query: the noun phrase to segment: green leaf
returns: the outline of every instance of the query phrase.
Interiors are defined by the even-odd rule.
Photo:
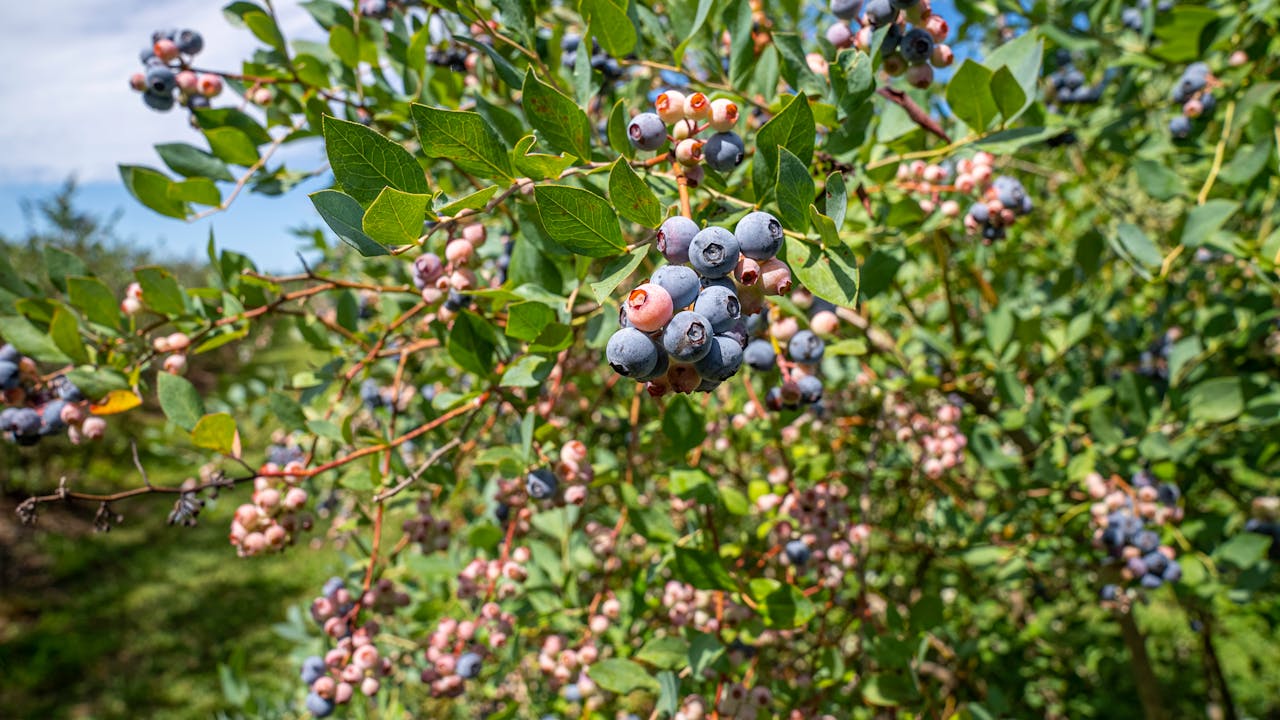
[[[338,24],[330,29],[328,44],[330,48],[343,64],[348,68],[355,69],[359,63],[359,40],[350,28]]]
[[[221,194],[216,185],[212,180],[205,178],[191,178],[186,180],[171,183],[169,187],[169,194],[172,199],[185,202],[191,202],[212,207],[221,205]]]
[[[604,51],[615,57],[622,57],[630,54],[636,45],[636,29],[627,14],[627,1],[623,0],[620,5],[614,0],[579,0],[579,13],[587,24],[591,35],[595,37]]]
[[[663,414],[662,423],[663,432],[669,441],[674,452],[680,455],[701,444],[706,437],[705,420],[701,411],[687,395],[677,395],[672,398]]]
[[[799,627],[809,622],[816,614],[815,605],[798,588],[768,578],[758,578],[751,581],[748,586],[749,593],[759,606],[767,626],[787,629]]]
[[[661,669],[683,669],[688,662],[689,643],[677,636],[665,636],[649,639],[634,657],[637,661],[645,663]]]
[[[3,341],[11,344],[21,353],[43,362],[67,363],[71,360],[53,341],[48,335],[40,330],[24,317],[18,316],[0,316],[0,337]]]
[[[503,387],[516,387],[531,388],[543,385],[555,365],[555,359],[537,355],[525,355],[514,362],[503,373],[500,384]]]
[[[714,635],[706,633],[699,633],[692,638],[689,654],[689,667],[694,677],[701,677],[707,669],[717,662],[726,649]]]
[[[1025,105],[1027,100],[1027,95],[1008,67],[1000,67],[993,75],[991,81],[991,92],[996,105],[1002,115],[1007,121],[1012,120]]]
[[[1188,391],[1185,398],[1191,420],[1195,422],[1212,423],[1226,422],[1238,416],[1244,409],[1243,388],[1239,377],[1220,377],[1206,380],[1197,384]]]
[[[157,265],[135,269],[135,276],[143,290],[143,301],[146,307],[160,314],[171,316],[180,316],[186,312],[186,296],[173,273]]]
[[[246,135],[252,145],[261,145],[271,142],[272,138],[256,120],[244,112],[232,107],[203,109],[195,111],[196,122],[202,130],[225,127],[234,128]]]
[[[692,7],[692,2],[673,3],[666,6],[678,38],[683,38],[673,54],[678,65],[683,66],[686,50],[690,43],[694,41],[705,22],[715,4],[715,0],[699,0],[691,20],[688,13]]]
[[[256,163],[260,157],[257,147],[251,137],[237,127],[216,127],[203,131],[212,153],[218,159],[235,165],[250,166]]]
[[[362,205],[372,203],[386,186],[408,193],[429,194],[430,190],[422,168],[408,151],[401,146],[360,123],[346,121],[325,115],[323,121],[323,131],[328,158],[335,178],[345,192]]]
[[[1024,112],[1037,97],[1039,79],[1043,63],[1043,41],[1036,32],[1026,32],[1009,42],[1001,44],[988,54],[983,64],[997,72],[1002,67],[1008,68],[1023,94],[1024,100],[1020,106],[1005,114],[1006,122],[1010,122]]]
[[[1194,208],[1188,213],[1181,238],[1181,244],[1192,248],[1200,246],[1211,240],[1238,208],[1240,204],[1236,201],[1224,199],[1214,199]]]
[[[568,156],[529,152],[537,140],[533,135],[526,135],[518,142],[512,152],[513,163],[517,172],[522,175],[535,180],[539,180],[559,177],[563,171],[574,164],[575,159]]]
[[[1117,227],[1116,238],[1118,243],[1128,257],[1140,267],[1148,271],[1158,268],[1162,264],[1163,256],[1157,247],[1139,227],[1129,223],[1122,223]]]
[[[61,292],[67,292],[67,278],[74,275],[83,276],[90,274],[84,262],[74,254],[50,244],[44,247],[44,257],[47,275],[51,283]]]
[[[518,69],[495,48],[474,38],[455,35],[454,39],[480,50],[493,61],[496,72],[501,80],[514,90],[521,90],[523,78]],[[428,32],[428,25],[424,24],[422,32]]]
[[[1263,560],[1272,541],[1269,536],[1259,533],[1240,533],[1223,543],[1214,550],[1213,557],[1220,562],[1226,562],[1238,568],[1247,570]]]
[[[620,216],[647,228],[656,228],[662,219],[662,208],[654,192],[633,170],[625,158],[620,158],[614,162],[609,177],[609,197]]]
[[[786,260],[795,278],[814,295],[842,307],[854,307],[857,301],[859,286],[859,275],[855,254],[847,246],[827,244],[820,247],[792,237],[787,237],[785,242]],[[816,214],[816,208],[811,212]]]
[[[1215,8],[1186,4],[1175,5],[1168,13],[1163,13],[1153,32],[1159,42],[1151,44],[1147,51],[1156,57],[1171,63],[1191,62],[1204,56],[1206,48],[1205,30],[1210,24],[1219,20],[1218,12]]]
[[[160,405],[166,416],[178,426],[190,432],[194,429],[204,413],[204,405],[194,386],[183,377],[162,372],[157,375],[157,389]]]
[[[673,573],[674,577],[698,589],[735,591],[738,589],[722,560],[711,552],[689,547],[678,546],[674,548]]]
[[[208,414],[198,420],[192,432],[192,441],[197,446],[228,455],[233,452],[236,429],[235,420],[227,413]]]
[[[591,192],[573,187],[553,185],[544,185],[534,188],[535,199],[543,225],[553,240],[572,252],[589,257],[611,257],[620,253],[625,247],[617,216],[608,202]]]
[[[364,211],[355,199],[337,190],[324,190],[313,193],[309,196],[317,211],[337,236],[364,256],[388,255],[389,251],[362,231],[362,224]]]
[[[522,103],[526,118],[539,134],[553,149],[574,154],[584,160],[590,160],[590,121],[580,107],[572,100],[550,86],[540,81],[531,69],[526,73],[522,89]]]
[[[169,194],[169,189],[172,182],[169,177],[151,168],[129,165],[119,165],[119,169],[124,185],[141,204],[162,215],[183,219],[189,214],[189,208],[185,203],[173,199]]]
[[[118,328],[120,317],[119,304],[111,291],[106,285],[96,278],[71,276],[67,278],[67,291],[70,304],[81,311],[89,321],[112,328]]]
[[[160,157],[171,170],[185,177],[204,177],[214,180],[231,182],[236,180],[224,162],[211,154],[185,143],[167,143],[155,145],[155,148]]]
[[[826,180],[824,192],[821,197],[822,205],[821,209],[822,213],[830,218],[837,229],[843,226],[848,206],[848,191],[843,174],[837,171],[830,174]]]
[[[423,152],[427,157],[449,159],[465,172],[487,178],[512,179],[511,163],[504,145],[490,125],[478,113],[446,110],[419,104],[412,104],[411,112]]]
[[[753,11],[749,0],[733,0],[725,10],[723,16],[723,26],[727,27],[730,36],[729,75],[733,87],[743,87],[750,78],[751,71],[756,62],[756,57],[752,32],[754,24]],[[773,177],[772,169],[767,176]]]
[[[508,317],[505,332],[507,336],[526,341],[532,341],[537,339],[549,324],[556,320],[556,311],[543,302],[527,301],[511,305],[508,309]]]
[[[752,162],[752,177],[758,198],[765,198],[771,194],[778,175],[779,152],[780,148],[788,149],[806,168],[812,161],[816,131],[816,124],[806,96],[801,93],[791,99],[785,107],[762,127],[756,137],[757,152]]]
[[[611,658],[593,663],[586,672],[591,680],[606,690],[623,695],[639,690],[654,693],[659,692],[659,683],[639,664],[630,660],[618,658]]]
[[[72,370],[66,374],[66,378],[76,386],[84,395],[87,399],[97,401],[113,390],[123,390],[129,387],[128,383],[123,375],[116,371],[108,368],[98,369],[88,366],[83,366]]]
[[[909,679],[902,676],[883,673],[867,676],[860,685],[860,689],[863,699],[869,704],[882,707],[893,707],[907,705],[915,699],[917,695]]]
[[[630,121],[625,100],[620,99],[615,104],[610,114],[606,129],[610,147],[621,156],[628,159],[634,158],[636,150],[629,140],[627,129]]]
[[[62,307],[56,307],[51,318],[49,332],[50,337],[56,346],[75,362],[84,364],[90,360],[84,342],[79,333],[79,326],[75,318],[70,311]]]
[[[1144,191],[1154,199],[1161,201],[1167,201],[1184,194],[1186,190],[1185,184],[1182,178],[1163,163],[1154,160],[1144,159],[1139,159],[1134,162],[1134,167],[1138,180]]]
[[[602,272],[600,281],[589,283],[593,293],[598,301],[602,303],[608,302],[613,291],[628,277],[636,270],[648,253],[649,245],[645,244],[636,248],[626,255],[613,260]]]
[[[784,227],[797,232],[807,232],[809,225],[809,207],[814,202],[816,190],[814,182],[806,164],[785,148],[779,148],[778,175],[776,185],[776,193],[779,217]]]
[[[275,420],[287,430],[300,430],[306,427],[307,420],[301,405],[291,397],[279,392],[272,392],[267,397],[267,403]]]
[[[948,84],[946,92],[946,100],[955,116],[965,123],[973,131],[980,132],[986,129],[994,119],[998,111],[996,103],[991,91],[992,71],[967,58]]]
[[[471,193],[457,200],[448,203],[437,209],[436,214],[444,216],[453,216],[464,210],[482,210],[497,192],[499,188],[495,186],[490,186]]]
[[[465,370],[482,377],[486,377],[493,371],[495,346],[491,338],[491,329],[484,319],[470,312],[465,311],[458,314],[450,331],[447,346],[449,356]]]
[[[834,63],[830,64],[829,70],[832,88],[835,94],[837,103],[846,116],[857,113],[874,93],[876,85],[874,77],[873,62],[867,54],[859,50],[844,50],[839,52]]]
[[[365,233],[374,240],[385,245],[393,245],[413,243],[422,235],[428,205],[431,199],[431,195],[406,193],[391,187],[383,189],[364,214],[362,221],[362,226]]]
[[[244,23],[258,39],[282,53],[286,50],[284,40],[277,25],[272,17],[263,12],[256,11],[245,13],[241,18]]]

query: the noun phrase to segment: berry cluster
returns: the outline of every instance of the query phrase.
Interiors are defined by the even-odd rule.
[[[920,160],[898,165],[896,178],[897,186],[904,191],[917,197],[921,210],[927,214],[938,212],[950,219],[961,214],[961,202],[970,198],[974,199],[964,219],[965,228],[971,233],[980,233],[987,243],[1006,237],[1007,228],[1020,216],[1027,214],[1033,209],[1033,203],[1021,182],[1010,176],[995,176],[994,171],[994,156],[984,151],[953,163],[930,164]]]
[[[441,619],[428,640],[426,652],[427,667],[421,672],[421,680],[430,686],[433,697],[455,697],[462,694],[465,681],[478,677],[482,668],[484,648],[494,650],[504,647],[514,632],[516,619],[511,613],[503,611],[496,602],[486,602],[481,608],[479,616],[476,620]]]
[[[1280,497],[1272,496],[1262,496],[1254,499],[1251,505],[1251,517],[1244,526],[1246,532],[1255,533],[1268,536],[1272,539],[1268,549],[1268,558],[1273,561],[1280,561]]]
[[[816,405],[821,401],[824,390],[823,382],[816,374],[818,365],[825,352],[825,341],[812,329],[800,330],[794,318],[788,317],[768,325],[768,336],[751,339],[744,353],[745,362],[756,372],[768,372],[777,367],[781,372],[781,384],[767,390],[764,402],[768,409],[774,411],[801,409],[802,405]],[[786,345],[786,359],[779,357],[775,343]],[[766,325],[762,322],[755,325],[756,333]]]
[[[175,332],[164,336],[158,336],[153,339],[153,348],[156,353],[169,353],[165,358],[163,364],[164,371],[178,376],[185,372],[187,365],[187,352],[191,343],[191,339],[187,334],[180,332]]]
[[[718,634],[722,628],[721,620],[717,616],[716,594],[712,591],[695,589],[692,585],[675,580],[668,580],[662,588],[661,607],[666,609],[668,620],[677,627],[690,626],[700,632]],[[736,624],[747,621],[752,615],[751,610],[745,606],[724,598],[721,613],[724,622],[728,624]]]
[[[302,479],[298,476],[287,474],[279,477],[261,476],[254,479],[255,489],[250,503],[241,504],[236,510],[230,528],[229,541],[235,546],[240,557],[254,556],[270,550],[279,551],[293,542],[295,534],[311,528],[313,521],[309,514],[301,512],[308,499],[308,493],[296,484]],[[294,459],[282,467],[272,462],[265,463],[262,468],[263,473],[298,472],[305,469],[301,459]]]
[[[89,414],[89,404],[80,389],[64,376],[58,376],[46,381],[41,378],[35,360],[22,355],[13,345],[5,344],[0,347],[0,405],[4,406],[0,413],[0,433],[5,439],[24,446],[36,445],[42,438],[65,431],[73,444],[79,444],[83,439],[98,440],[105,434],[106,423],[103,418]]]
[[[223,79],[216,74],[199,73],[191,68],[190,59],[204,48],[203,39],[199,32],[188,29],[167,29],[154,32],[151,39],[152,44],[139,53],[144,70],[130,76],[130,86],[141,93],[146,106],[158,111],[170,111],[179,99],[183,105],[192,110],[209,107],[210,99],[223,91]]]
[[[1143,33],[1145,24],[1144,17],[1146,9],[1150,6],[1150,0],[1139,0],[1137,6],[1129,6],[1124,8],[1121,13],[1121,21],[1124,27],[1135,32]],[[1156,7],[1157,13],[1165,13],[1172,9],[1175,4],[1173,0],[1158,0]]]
[[[703,164],[720,173],[730,173],[744,161],[746,151],[744,141],[733,129],[739,118],[739,110],[734,102],[725,98],[712,100],[699,91],[688,95],[676,90],[667,90],[657,95],[654,101],[656,112],[643,112],[634,117],[628,126],[628,137],[635,148],[645,151],[658,151],[670,142],[675,165],[691,187],[698,187],[704,176]],[[697,137],[709,129],[715,131],[705,141]]]
[[[427,252],[417,257],[408,268],[410,277],[425,303],[432,306],[440,305],[435,316],[447,322],[458,312],[470,306],[472,300],[466,291],[482,288],[481,282],[472,268],[477,262],[476,252],[487,242],[487,233],[484,225],[472,223],[463,227],[461,233],[451,238],[446,242],[443,261],[436,253]],[[507,249],[495,265],[499,283],[504,279],[510,253]]]
[[[906,401],[899,398],[886,401],[890,426],[900,443],[918,443],[916,455],[920,458],[921,471],[931,479],[939,478],[948,471],[962,464],[964,450],[967,446],[967,438],[958,426],[962,411],[958,405],[944,404],[931,417],[918,411]]]
[[[1170,134],[1177,139],[1184,139],[1190,136],[1193,130],[1192,121],[1212,112],[1216,105],[1216,99],[1211,89],[1219,83],[1205,62],[1196,62],[1187,66],[1174,86],[1171,95],[1173,102],[1181,104],[1181,114],[1173,118],[1169,124]]]
[[[715,707],[720,717],[738,720],[756,720],[760,711],[766,711],[772,702],[773,697],[769,688],[762,685],[749,689],[741,683],[734,683],[726,688]]]
[[[333,577],[323,586],[322,595],[313,601],[311,608],[312,618],[322,624],[326,634],[338,643],[322,657],[312,655],[303,661],[300,678],[311,688],[306,700],[306,709],[316,717],[325,717],[331,714],[336,706],[350,701],[357,687],[367,698],[376,695],[381,686],[380,678],[390,676],[393,670],[392,659],[380,654],[374,642],[379,630],[378,623],[371,620],[358,627],[353,626],[358,609],[342,578]],[[390,580],[382,579],[362,595],[360,607],[386,613],[409,604],[408,594],[396,591]]]
[[[879,28],[889,27],[880,48],[883,69],[890,77],[905,75],[909,84],[920,89],[928,88],[933,82],[935,68],[944,68],[952,64],[955,54],[945,42],[949,33],[948,23],[943,17],[932,13],[930,0],[867,0],[861,21],[857,20],[859,11],[864,9],[862,0],[831,0],[830,9],[841,21],[827,28],[826,39],[838,49],[854,46],[863,51],[870,51],[873,33]],[[859,23],[859,28],[855,33],[850,23]]]
[[[418,515],[404,521],[403,528],[406,537],[411,541],[419,544],[422,553],[429,553],[446,550],[449,546],[451,526],[449,519],[444,517],[438,518],[431,514],[431,499],[430,495],[425,494],[417,500]]]
[[[458,599],[483,598],[487,599],[495,595],[499,599],[506,599],[518,594],[518,584],[524,582],[529,574],[525,566],[530,560],[530,550],[525,547],[518,547],[511,550],[509,558],[488,560],[481,558],[475,558],[459,573],[457,595]]]
[[[1111,558],[1124,563],[1119,575],[1126,581],[1137,581],[1143,588],[1154,589],[1167,582],[1177,582],[1182,575],[1173,547],[1162,545],[1160,535],[1155,528],[1165,524],[1180,522],[1184,510],[1177,504],[1181,494],[1176,484],[1166,482],[1156,485],[1148,473],[1141,471],[1132,477],[1129,484],[1122,483],[1119,478],[1104,479],[1100,474],[1092,473],[1085,478],[1086,491],[1096,501],[1090,508],[1095,529],[1093,542],[1107,551]]]
[[[550,635],[544,639],[536,659],[537,666],[546,677],[553,689],[560,689],[566,700],[577,702],[596,691],[596,685],[589,677],[589,668],[599,659],[599,650],[593,640],[584,637],[575,647],[570,647],[567,639],[561,635]],[[595,628],[607,629],[610,620],[603,615],[592,616],[591,626],[596,635]]]
[[[857,558],[854,549],[865,544],[869,536],[869,528],[865,525],[852,523],[850,507],[845,500],[849,491],[844,485],[821,482],[804,491],[794,490],[781,497],[775,494],[766,494],[757,499],[757,507],[766,512],[775,508],[786,518],[778,522],[771,531],[772,540],[782,545],[781,563],[794,566],[799,573],[812,569],[823,586],[835,588],[842,584],[846,572],[856,564]]]
[[[618,317],[622,327],[609,340],[606,353],[610,366],[621,375],[646,383],[649,393],[656,397],[671,392],[710,391],[739,372],[749,336],[743,316],[757,314],[764,308],[764,296],[790,293],[792,282],[789,267],[775,256],[783,243],[783,228],[775,216],[757,211],[745,215],[732,230],[713,226],[701,229],[691,220],[680,215],[667,219],[658,230],[657,245],[670,264],[658,268],[649,281],[630,291]]]
[[[589,461],[587,447],[583,442],[575,440],[568,442],[561,446],[556,471],[560,478],[563,478],[565,487],[564,498],[566,503],[580,506],[585,503],[587,496],[587,487],[594,478],[594,470]]]
[[[1002,175],[994,178],[989,185],[982,189],[979,201],[972,204],[964,221],[966,228],[973,233],[980,233],[984,241],[989,243],[1006,237],[1008,227],[1014,223],[1017,217],[1031,213],[1033,203],[1021,182],[1011,176]]]
[[[1077,68],[1068,51],[1060,50],[1057,56],[1059,67],[1047,76],[1050,91],[1048,99],[1059,105],[1080,104],[1094,104],[1100,100],[1105,84],[1101,82],[1095,85],[1090,85],[1083,71]]]
[[[623,78],[625,74],[625,68],[615,59],[601,49],[597,41],[593,38],[591,43],[590,64],[591,68],[601,73],[607,81],[615,81]],[[561,61],[563,66],[571,70],[576,67],[577,55],[582,45],[582,36],[577,34],[566,34],[561,41],[562,56]]]
[[[1183,332],[1180,327],[1174,326],[1165,331],[1159,338],[1151,343],[1148,349],[1143,351],[1139,356],[1138,373],[1147,377],[1163,381],[1168,381],[1168,374],[1169,360],[1174,344],[1183,337]]]

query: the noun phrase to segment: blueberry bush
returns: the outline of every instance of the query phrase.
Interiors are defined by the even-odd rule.
[[[94,444],[154,405],[168,423],[147,438],[192,469],[170,483],[150,479],[136,448],[102,444],[137,480],[121,491],[68,468],[17,506],[21,521],[38,527],[49,506],[84,508],[105,531],[131,513],[168,512],[171,525],[224,524],[227,564],[339,545],[345,560],[284,627],[296,648],[292,693],[228,693],[228,712],[258,717],[606,718],[1115,717],[1265,716],[1278,712],[1276,559],[1280,556],[1280,131],[1276,130],[1280,8],[1272,3],[960,3],[944,8],[923,0],[707,0],[649,3],[620,0],[306,0],[315,35],[285,38],[271,1],[236,0],[224,14],[260,44],[239,69],[202,68],[197,30],[155,30],[129,84],[154,111],[184,108],[193,142],[157,145],[163,168],[122,164],[122,182],[146,208],[182,221],[228,211],[242,192],[279,195],[320,176],[332,187],[311,193],[320,259],[289,275],[267,273],[209,239],[207,281],[191,282],[156,264],[111,287],[75,254],[50,248],[39,280],[0,256],[0,380],[6,464],[39,475],[34,446]],[[299,169],[275,159],[280,148],[321,141],[327,163]],[[216,352],[216,371],[188,378],[189,366]]]

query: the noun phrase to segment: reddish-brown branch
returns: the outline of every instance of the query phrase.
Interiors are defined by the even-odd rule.
[[[879,94],[903,108],[912,121],[922,128],[938,137],[948,144],[952,141],[936,120],[931,116],[904,92],[888,87],[882,87],[877,90]]]

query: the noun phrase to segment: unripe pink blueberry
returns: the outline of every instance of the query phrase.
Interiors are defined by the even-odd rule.
[[[695,92],[686,97],[684,108],[684,116],[688,119],[699,121],[707,120],[711,114],[711,105],[709,100],[706,95],[700,92]]]
[[[352,663],[358,667],[366,670],[373,669],[377,665],[379,658],[379,654],[376,647],[370,643],[357,648],[352,657]]]
[[[272,92],[270,88],[266,87],[258,87],[250,93],[250,101],[258,105],[268,105],[272,100]]]
[[[344,704],[348,702],[353,695],[354,691],[353,685],[348,682],[341,682],[336,685],[333,701],[338,704]]]
[[[1198,98],[1193,97],[1184,103],[1182,109],[1184,115],[1189,118],[1196,118],[1203,114],[1204,107],[1202,101]]]
[[[710,123],[712,128],[718,132],[724,132],[732,130],[739,120],[739,110],[737,104],[726,98],[719,98],[711,102],[711,112]]]
[[[734,276],[741,285],[753,285],[760,279],[760,263],[754,259],[742,256],[739,261],[734,271]]]
[[[872,26],[868,24],[861,27],[854,35],[854,46],[858,49],[865,51],[870,47],[873,30]]]
[[[949,218],[960,217],[960,204],[954,200],[943,200],[939,208],[942,212],[942,214]]]
[[[176,332],[169,335],[167,339],[169,350],[173,352],[180,352],[186,350],[190,345],[190,338],[187,334],[180,332]]]
[[[185,70],[178,73],[175,78],[177,87],[185,93],[189,94],[194,94],[198,92],[198,74],[189,70]]]
[[[655,108],[658,115],[666,124],[670,125],[683,118],[685,114],[685,103],[686,99],[683,93],[675,90],[667,90],[656,97],[655,102]]]
[[[1235,50],[1229,57],[1229,65],[1233,67],[1238,67],[1248,63],[1249,59],[1248,53],[1243,50]]]
[[[783,262],[774,257],[760,264],[760,282],[766,294],[771,295],[784,295],[790,292],[792,287],[792,278],[790,268]]]
[[[283,546],[287,539],[287,532],[280,524],[273,524],[267,528],[263,534],[266,541],[271,547],[279,548]]]
[[[673,301],[667,290],[661,286],[653,283],[645,283],[630,292],[625,302],[625,310],[628,321],[637,329],[643,332],[654,332],[665,326],[672,318],[674,311]]]
[[[312,685],[312,690],[321,697],[327,699],[332,699],[336,691],[336,681],[332,677],[325,675],[315,680]]]
[[[141,92],[147,90],[147,85],[145,77],[142,73],[134,73],[130,78],[130,85],[133,90]]]
[[[346,664],[346,652],[339,648],[334,648],[325,653],[324,659],[326,666],[335,670]]]
[[[267,542],[263,533],[254,531],[245,536],[241,546],[249,554],[254,554],[259,553],[265,550],[267,546]]]
[[[474,246],[478,247],[486,242],[486,229],[482,224],[474,223],[463,228],[463,239]]]
[[[684,174],[688,187],[693,188],[699,187],[705,178],[705,167],[700,165],[689,166],[684,168]]]
[[[609,619],[603,615],[598,614],[591,617],[589,621],[589,627],[592,632],[596,634],[601,634],[607,631],[609,627]]]
[[[932,214],[936,208],[936,206],[933,200],[927,198],[919,201],[919,206],[922,212],[927,215]]]
[[[170,62],[178,58],[179,52],[177,45],[174,41],[166,39],[162,39],[155,42],[153,46],[153,51],[156,57],[165,62]]]
[[[930,64],[936,68],[945,68],[951,65],[954,60],[954,53],[949,45],[939,43],[934,46],[930,59]]]
[[[829,335],[834,334],[840,323],[839,318],[833,311],[828,310],[824,310],[814,314],[810,321],[810,328],[816,333],[820,335]]]
[[[272,488],[266,488],[266,489],[255,492],[253,496],[253,500],[256,505],[263,510],[269,513],[277,508],[280,504],[282,498],[279,490]]]
[[[170,351],[169,339],[168,336],[158,336],[153,339],[153,348],[156,353],[165,353]]]
[[[821,54],[814,52],[806,54],[806,64],[813,73],[820,76],[827,76],[829,72],[829,63]]]
[[[908,83],[914,87],[921,89],[926,89],[933,83],[933,66],[926,64],[912,66],[907,69],[906,76]]]
[[[308,497],[307,492],[301,488],[294,487],[289,489],[286,493],[283,502],[285,507],[291,510],[297,510],[301,508],[306,504]]]
[[[360,688],[361,692],[367,697],[371,697],[377,693],[380,687],[380,683],[379,680],[373,677],[366,677],[361,683]]]
[[[166,357],[163,364],[163,368],[164,372],[174,375],[180,375],[184,373],[187,366],[187,357],[183,354],[173,354]]]
[[[78,404],[70,402],[62,406],[60,413],[60,417],[63,422],[69,425],[79,425],[85,418],[84,408]]]
[[[221,77],[213,74],[201,74],[198,80],[198,89],[201,95],[212,98],[218,95],[222,92],[224,85]]]
[[[854,39],[854,33],[847,23],[837,22],[830,26],[826,32],[826,39],[830,44],[839,49],[847,48],[853,45]]]
[[[681,141],[694,135],[697,128],[697,121],[689,119],[682,119],[675,122],[671,130],[671,137],[677,142]]]
[[[799,325],[795,318],[790,316],[785,316],[771,323],[770,328],[770,333],[772,337],[782,344],[788,341],[799,331]]]
[[[580,485],[575,485],[567,488],[564,493],[564,500],[569,504],[579,506],[585,503],[588,494],[586,486]]]
[[[944,43],[949,33],[949,27],[947,21],[941,15],[933,14],[924,22],[924,29],[931,34],[936,43]]]
[[[474,273],[470,270],[466,268],[460,268],[453,271],[449,277],[449,286],[453,289],[459,291],[465,291],[476,287],[478,280]]]
[[[693,138],[689,138],[679,142],[676,147],[676,159],[681,165],[688,166],[698,165],[703,159],[703,150],[704,142]]]
[[[455,264],[465,264],[470,261],[474,251],[474,246],[469,242],[463,239],[450,240],[446,247],[445,254],[448,261]]]

